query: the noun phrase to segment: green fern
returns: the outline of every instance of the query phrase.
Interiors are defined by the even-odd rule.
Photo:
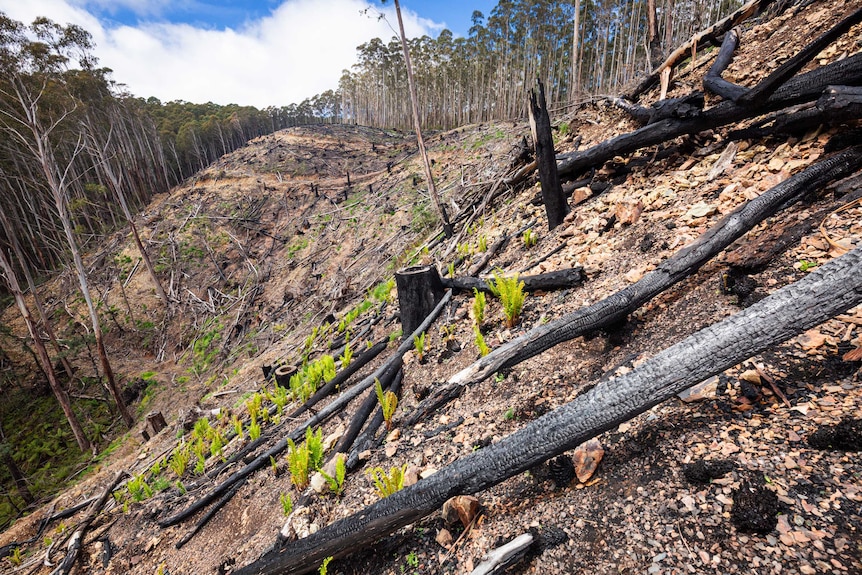
[[[335,477],[331,476],[322,470],[320,472],[329,485],[330,489],[335,495],[340,496],[343,492],[344,486],[344,482],[346,475],[346,467],[344,454],[337,454],[335,461]]]
[[[480,292],[477,288],[473,288],[474,296],[472,306],[473,318],[475,325],[481,326],[484,319],[484,312],[486,305],[486,297],[484,292]]]
[[[474,324],[473,328],[475,336],[475,341],[480,353],[481,357],[487,356],[490,350],[486,343],[483,335],[478,325]]]
[[[518,273],[511,277],[503,277],[496,272],[494,272],[494,280],[488,280],[489,290],[499,298],[502,304],[506,327],[512,328],[517,322],[523,307],[524,297],[524,281],[518,281]]]
[[[382,409],[383,415],[387,430],[390,430],[392,426],[392,420],[398,404],[398,398],[396,394],[388,389],[386,392],[383,391],[382,386],[379,380],[375,378],[375,392]]]
[[[406,463],[400,467],[392,467],[388,473],[384,469],[377,467],[372,469],[367,472],[373,482],[376,491],[381,498],[387,497],[404,488],[404,479],[407,467]]]
[[[425,349],[426,334],[427,333],[423,332],[413,338],[414,346],[418,358],[420,362],[423,361]]]

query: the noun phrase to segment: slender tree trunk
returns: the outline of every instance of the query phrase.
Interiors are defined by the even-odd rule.
[[[16,274],[4,250],[0,249],[0,268],[5,276],[9,287],[33,341],[37,356],[51,388],[61,407],[69,423],[75,438],[82,452],[86,452],[91,449],[91,445],[74,413],[68,396],[58,381],[49,356],[43,342],[39,336],[19,285]]]
[[[572,89],[570,101],[574,101],[580,92],[580,73],[581,61],[579,49],[579,34],[580,18],[581,0],[575,0],[574,5],[574,20],[573,31],[572,54],[572,80],[571,85]]]
[[[407,74],[414,125],[419,149],[423,164],[431,198],[442,220],[445,235],[448,239],[454,235],[445,207],[441,204],[437,190],[435,185],[422,135],[412,68],[401,13],[399,1],[394,0],[398,21]]]

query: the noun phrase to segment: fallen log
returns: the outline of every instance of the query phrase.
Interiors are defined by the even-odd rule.
[[[482,561],[469,575],[492,575],[496,573],[502,573],[506,569],[522,558],[534,541],[534,536],[530,533],[524,533],[511,541],[489,552]]]
[[[803,197],[808,192],[824,185],[828,182],[851,174],[862,166],[862,146],[857,146],[816,163],[772,188],[758,197],[743,204],[721,220],[692,244],[680,250],[637,282],[596,303],[539,326],[501,346],[450,378],[448,384],[437,389],[416,408],[416,414],[407,420],[415,423],[427,410],[425,404],[440,405],[440,397],[455,398],[469,384],[481,381],[500,369],[513,366],[558,344],[615,325],[633,311],[672,285],[693,274],[704,264],[757,224]]]
[[[356,439],[345,464],[347,471],[351,471],[359,465],[359,458],[361,453],[372,448],[375,444],[375,436],[380,427],[384,422],[384,418],[382,408],[378,408],[368,425]],[[403,381],[403,370],[398,373],[389,390],[398,395]]]
[[[378,405],[378,400],[375,389],[371,389],[362,403],[357,410],[348,428],[339,440],[333,450],[333,453],[348,453],[366,422]],[[379,380],[381,387],[384,391],[388,389],[394,381],[402,368],[401,361],[391,364],[388,370],[383,373]]]
[[[446,500],[455,495],[475,493],[493,486],[623,423],[688,388],[859,304],[862,300],[862,247],[819,267],[799,281],[783,288],[738,314],[706,328],[663,351],[625,375],[603,382],[561,407],[533,421],[520,430],[492,445],[463,457],[429,477],[280,550],[274,551],[236,571],[234,575],[298,575],[314,571],[325,557],[340,558],[366,547],[374,541],[439,509]]]
[[[724,101],[704,112],[698,117],[684,120],[666,119],[611,139],[583,151],[557,155],[558,170],[561,175],[575,173],[600,165],[616,156],[629,154],[639,149],[664,142],[679,136],[697,133],[798,104],[817,100],[830,85],[852,85],[862,83],[862,52],[853,55],[793,78],[777,90],[768,100],[758,107],[741,106],[729,101]]]
[[[626,97],[631,101],[636,101],[646,91],[656,84],[663,73],[667,73],[681,61],[688,57],[692,50],[705,43],[716,43],[715,38],[719,37],[729,30],[757,13],[773,0],[752,0],[730,15],[708,28],[692,36],[690,40],[677,48],[666,58],[664,62],[649,75],[644,78]]]
[[[380,378],[392,364],[401,362],[405,353],[413,347],[413,336],[417,336],[427,330],[451,298],[452,290],[447,290],[444,296],[420,326],[402,342],[393,355],[373,373],[345,392],[278,442],[271,448],[256,458],[249,464],[235,472],[184,510],[157,522],[161,528],[177,524],[190,517],[208,505],[236,483],[269,464],[269,458],[279,456],[288,446],[288,440],[297,441],[303,438],[307,428],[322,423],[352,400],[374,384],[375,380]]]
[[[529,276],[520,276],[519,280],[524,281],[524,290],[529,291],[562,289],[574,287],[584,282],[586,278],[582,267],[577,267]],[[476,277],[462,277],[458,278],[441,278],[443,286],[454,291],[471,291],[475,289],[487,292],[491,292],[487,279]]]
[[[64,558],[52,572],[51,575],[66,575],[71,570],[79,555],[83,544],[84,537],[86,533],[93,521],[103,509],[115,487],[129,474],[125,471],[119,471],[107,487],[103,491],[99,497],[92,505],[89,509],[87,514],[72,534],[67,544],[67,552]]]

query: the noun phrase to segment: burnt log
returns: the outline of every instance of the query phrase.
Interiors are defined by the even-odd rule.
[[[500,369],[513,366],[560,343],[610,327],[625,319],[627,315],[672,285],[693,274],[704,264],[757,224],[829,182],[851,174],[862,166],[862,146],[858,146],[823,160],[792,176],[756,198],[743,204],[726,216],[693,243],[679,251],[635,283],[594,304],[565,315],[558,319],[537,327],[501,346],[450,378],[448,385],[439,387],[423,403],[439,403],[438,396],[456,397],[465,386],[483,380]],[[421,403],[416,411],[424,411]]]
[[[51,575],[64,575],[68,574],[79,556],[82,547],[85,534],[94,520],[102,510],[110,497],[111,493],[122,480],[128,476],[127,471],[120,471],[114,477],[112,481],[108,484],[99,497],[91,506],[87,514],[72,534],[67,544],[67,553],[63,559],[51,573]]]
[[[442,284],[436,266],[417,266],[405,268],[395,273],[395,278],[398,296],[402,328],[405,337],[416,329],[434,308],[443,296],[445,289]]]
[[[368,425],[356,439],[345,464],[347,470],[351,471],[359,465],[359,457],[362,452],[373,447],[375,443],[375,435],[384,422],[384,420],[382,408],[378,408]],[[403,381],[403,370],[400,370],[389,388],[389,390],[398,395]]]
[[[577,267],[529,276],[522,276],[518,279],[523,281],[525,291],[551,290],[570,288],[585,282],[585,275],[582,267]],[[442,278],[441,281],[446,288],[450,288],[456,291],[470,291],[474,289],[487,292],[491,291],[487,279],[476,277],[462,277],[458,278]]]
[[[344,434],[333,449],[333,453],[348,453],[377,405],[379,404],[375,389],[371,389],[355,413],[351,422]],[[381,387],[384,391],[389,388],[402,368],[401,361],[391,364],[388,370],[383,373],[379,380]]]
[[[610,99],[612,103],[628,113],[642,125],[648,125],[666,119],[687,119],[699,117],[703,111],[705,100],[702,92],[696,91],[681,97],[661,100],[652,104],[649,108],[638,105],[619,97]]]
[[[151,412],[146,415],[146,421],[144,429],[141,432],[144,439],[148,441],[156,435],[160,431],[165,428],[167,424],[162,413],[159,410],[154,412]]]
[[[862,83],[862,52],[793,78],[777,90],[768,100],[758,107],[741,106],[729,101],[723,101],[697,118],[684,120],[666,119],[611,139],[586,150],[557,156],[559,174],[577,173],[602,164],[616,156],[628,154],[642,148],[661,143],[682,135],[693,134],[799,104],[816,100],[831,85],[852,85]]]
[[[551,130],[551,125],[545,98],[544,87],[541,80],[537,79],[535,88],[530,91],[529,102],[529,118],[535,148],[535,152],[541,186],[541,191],[550,231],[562,223],[569,210],[561,185],[558,173]]]
[[[427,478],[281,549],[274,550],[252,563],[235,571],[233,575],[298,575],[314,571],[324,558],[331,556],[338,559],[365,547],[382,537],[436,511],[452,496],[479,492],[527,470],[633,418],[690,387],[859,304],[862,300],[862,247],[822,265],[799,281],[783,288],[738,314],[706,328],[661,352],[627,374],[602,382],[563,406],[529,423],[525,427],[496,443],[461,458]]]
[[[296,428],[271,448],[257,457],[249,464],[238,470],[185,509],[173,515],[158,521],[159,527],[166,527],[177,524],[190,517],[214,501],[222,494],[229,490],[238,482],[269,464],[271,457],[279,456],[288,446],[288,439],[298,441],[303,438],[307,428],[322,423],[345,406],[364,391],[372,386],[375,380],[380,378],[392,364],[401,362],[405,353],[413,347],[413,337],[427,330],[451,298],[451,293],[448,289],[438,304],[413,333],[407,336],[391,357],[373,373],[345,392]]]

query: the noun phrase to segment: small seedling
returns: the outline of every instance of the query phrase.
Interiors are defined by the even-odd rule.
[[[453,278],[455,277],[455,266],[454,262],[450,262],[448,265],[448,277]]]
[[[134,501],[139,502],[149,498],[153,496],[153,490],[147,483],[142,473],[130,479],[127,483],[127,488],[130,495]]]
[[[806,260],[801,260],[799,263],[799,270],[803,272],[807,272],[816,267],[817,267],[817,263],[812,261]]]
[[[183,476],[190,458],[190,454],[187,446],[178,446],[174,451],[169,462],[169,466],[179,480]]]
[[[8,558],[10,563],[14,566],[20,566],[23,560],[23,554],[20,547],[15,547],[11,554]]]
[[[477,288],[473,288],[474,296],[472,306],[472,313],[475,326],[481,326],[484,319],[484,313],[486,305],[486,297],[484,292],[480,292]]]
[[[509,408],[504,414],[504,418],[506,421],[510,421],[514,419],[515,415],[514,410],[513,408]]]
[[[270,461],[272,472],[273,470],[273,475],[277,477],[279,474],[278,468],[276,460],[274,456],[270,455]]]
[[[404,485],[404,478],[407,467],[406,463],[400,467],[392,467],[388,473],[380,467],[373,468],[367,472],[371,477],[377,492],[380,498],[385,498],[402,489]]]
[[[487,356],[490,350],[486,343],[483,335],[478,325],[474,324],[473,328],[475,336],[475,342],[479,351],[481,357]]]
[[[528,249],[536,245],[537,241],[537,237],[533,233],[532,229],[528,228],[523,234],[523,240],[524,246]]]
[[[406,557],[406,562],[409,567],[414,568],[418,567],[419,563],[418,557],[415,552],[411,551]]]
[[[232,425],[235,433],[241,440],[244,437],[242,420],[240,420],[238,416],[234,415],[232,419]]]
[[[345,346],[344,352],[339,358],[341,365],[342,369],[346,369],[349,365],[353,355],[349,340],[347,340]]]
[[[426,334],[427,333],[423,332],[417,336],[414,336],[413,340],[418,360],[421,362],[424,360],[425,344],[426,338]]]
[[[494,280],[489,280],[489,288],[496,296],[500,298],[502,304],[506,327],[511,328],[517,323],[523,306],[524,298],[524,281],[518,281],[518,274],[508,278],[500,276],[496,271],[494,274]]]
[[[329,563],[333,560],[333,556],[328,556],[330,557],[325,558],[322,563],[319,569],[319,575],[327,575],[327,570]]]
[[[477,251],[483,253],[487,251],[487,240],[486,236],[482,235],[478,238],[478,242]]]
[[[252,417],[249,428],[249,438],[253,441],[257,440],[261,434],[261,429],[260,425],[257,420],[256,417]]]
[[[387,431],[392,428],[392,418],[398,405],[398,398],[396,394],[388,389],[385,393],[379,380],[375,378],[375,391],[382,410]]]
[[[282,507],[284,516],[288,516],[292,513],[293,509],[293,505],[292,500],[290,495],[283,492],[280,496],[280,500]]]
[[[346,475],[345,457],[341,454],[337,454],[335,462],[335,475],[334,477],[321,470],[321,474],[327,482],[331,490],[335,495],[339,496],[343,493],[344,487],[344,482]]]

